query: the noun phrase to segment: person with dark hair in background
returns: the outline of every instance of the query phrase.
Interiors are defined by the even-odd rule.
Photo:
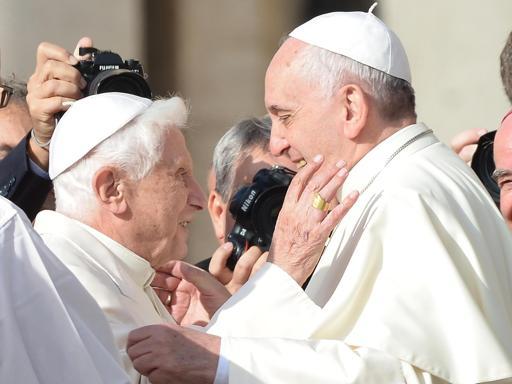
[[[415,102],[407,56],[398,37],[371,11],[367,12],[338,12],[322,15],[296,28],[273,57],[265,78],[265,103],[272,120],[270,147],[274,156],[284,154],[297,164],[306,161],[291,183],[275,229],[267,263],[212,316],[207,334],[175,325],[151,325],[131,332],[127,350],[136,369],[148,376],[153,383],[354,383],[379,384],[512,382],[512,268],[510,235],[492,200],[474,174],[454,152],[440,142],[426,125],[416,121]],[[204,289],[195,269],[179,261],[175,265],[175,277]],[[188,311],[198,312],[202,307],[193,302]],[[300,286],[312,275],[305,292]],[[335,195],[340,204],[330,211]],[[353,205],[346,215],[339,211]]]
[[[26,213],[30,220],[33,220],[45,201],[52,186],[48,173],[49,155],[48,149],[55,126],[55,114],[66,110],[72,101],[81,97],[81,90],[87,85],[78,70],[71,66],[79,62],[77,58],[69,53],[64,48],[48,43],[42,43],[38,46],[36,70],[28,82],[28,88],[27,101],[32,121],[30,134],[22,138],[0,162],[0,196],[6,197],[17,205]],[[84,37],[78,42],[77,47],[83,47],[92,46],[92,39]],[[24,119],[23,130],[27,123]]]

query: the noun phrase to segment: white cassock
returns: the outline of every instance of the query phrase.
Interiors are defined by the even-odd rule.
[[[114,341],[117,346],[125,368],[130,377],[131,383],[148,383],[149,381],[145,376],[141,376],[134,368],[126,352],[127,338],[130,331],[143,326],[168,322],[175,323],[170,315],[150,285],[155,273],[149,262],[103,234],[80,222],[53,211],[42,211],[37,215],[34,226],[46,244],[64,264],[68,267],[97,302],[106,316],[114,335]]]
[[[27,217],[9,201],[0,196],[0,383],[40,384],[81,383],[118,383],[127,384],[129,380],[122,367],[117,350],[114,345],[112,333],[102,312],[93,299],[73,275],[52,253],[33,229]]]
[[[223,336],[220,353],[229,360],[229,383],[355,383],[377,384],[400,383],[476,383],[503,379],[501,384],[512,380],[512,343],[512,238],[493,202],[469,167],[420,123],[401,130],[374,148],[352,169],[340,193],[342,198],[352,190],[362,191],[358,201],[334,231],[305,292],[280,268],[268,263],[219,310],[210,325],[209,332]]]

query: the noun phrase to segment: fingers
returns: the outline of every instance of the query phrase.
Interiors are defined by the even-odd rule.
[[[180,282],[178,278],[172,276],[164,272],[157,271],[151,285],[162,303],[168,307],[171,303],[172,293],[176,290]]]
[[[488,132],[486,129],[474,128],[461,132],[452,138],[450,146],[459,155],[463,148],[472,144],[476,144],[481,136]]]
[[[345,167],[345,162],[341,160],[333,167],[327,167],[326,171],[321,173],[315,174],[307,188],[310,190],[312,197],[317,191],[323,199],[328,202],[335,199],[336,193],[343,184],[349,173]]]
[[[462,160],[470,165],[474,154],[476,151],[477,147],[476,143],[472,145],[468,145],[463,147],[458,154],[459,156]]]
[[[153,354],[150,351],[146,353],[138,356],[134,356],[133,357],[131,353],[127,353],[132,361],[133,366],[138,372],[144,376],[149,377],[153,371],[159,368],[158,363],[154,358]]]
[[[225,285],[229,283],[232,279],[233,273],[226,265],[227,261],[231,254],[233,249],[233,243],[228,242],[220,246],[213,254],[209,266],[209,272],[220,282]]]
[[[157,328],[158,327],[163,326],[161,325],[148,325],[134,330],[129,333],[127,343],[127,350],[131,348],[134,345],[138,343],[151,337]]]
[[[36,71],[49,60],[54,60],[73,65],[77,64],[78,60],[72,55],[63,48],[57,45],[47,42],[43,42],[38,45],[36,56]]]
[[[233,276],[227,287],[232,294],[245,284],[252,274],[256,264],[262,256],[263,252],[256,246],[252,246],[243,254],[241,256],[237,263],[233,272]],[[266,259],[266,255],[264,258]]]
[[[357,191],[353,191],[327,215],[325,219],[321,222],[319,230],[326,233],[330,233],[355,203],[359,197],[359,193]]]
[[[171,291],[175,290],[180,280],[177,278],[171,275],[166,272],[163,272],[159,270],[157,270],[155,274],[155,276],[151,284],[151,286],[166,290]]]
[[[191,283],[201,292],[206,294],[218,291],[220,289],[226,291],[223,285],[207,272],[201,269],[187,263],[180,261],[176,262],[172,271],[172,275],[176,277],[187,281]]]
[[[252,246],[243,254],[242,254],[235,267],[233,274],[233,281],[238,284],[242,285],[248,280],[255,265],[263,253],[257,246]]]
[[[310,179],[315,172],[319,169],[324,159],[322,155],[316,155],[312,162],[307,163],[304,167],[301,168],[293,178],[288,189],[285,202],[295,202],[299,200]]]
[[[88,59],[90,55],[86,55],[82,56],[79,55],[79,48],[81,47],[85,48],[86,47],[93,47],[93,42],[91,38],[89,37],[82,37],[78,42],[76,46],[73,54],[77,59],[81,60]]]
[[[251,276],[255,273],[266,263],[268,258],[269,252],[267,251],[268,252],[264,252],[258,259],[254,265],[252,269]]]

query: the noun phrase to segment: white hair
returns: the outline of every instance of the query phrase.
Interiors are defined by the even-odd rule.
[[[91,215],[97,206],[97,202],[92,187],[92,180],[94,175],[101,167],[112,166],[122,171],[133,181],[139,181],[151,172],[154,167],[162,158],[165,140],[165,136],[171,128],[184,129],[188,115],[188,110],[183,100],[177,96],[172,98],[156,100],[141,114],[132,120],[111,136],[99,144],[80,160],[53,180],[56,204],[56,211],[82,221]]]
[[[293,64],[301,77],[305,78],[310,84],[320,88],[326,98],[333,95],[335,91],[346,85],[351,83],[359,85],[365,93],[372,98],[382,117],[391,122],[406,117],[416,117],[414,89],[407,81],[392,76],[342,55],[311,45],[306,45],[299,53]]]

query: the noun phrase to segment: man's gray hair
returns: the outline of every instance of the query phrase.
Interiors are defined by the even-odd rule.
[[[221,196],[224,202],[229,202],[234,192],[234,181],[237,166],[247,158],[252,150],[256,148],[266,152],[269,145],[271,126],[271,120],[269,116],[265,116],[261,118],[253,118],[241,121],[228,130],[219,141],[214,149],[213,160],[213,171],[215,175],[215,189]]]
[[[96,209],[97,204],[92,185],[93,176],[101,167],[112,166],[120,170],[132,181],[139,181],[151,172],[154,167],[162,158],[165,141],[165,135],[173,128],[183,129],[187,118],[188,112],[183,100],[174,98],[157,100],[142,113],[111,136],[99,144],[85,156],[70,168],[53,180],[56,200],[56,211],[82,221],[88,217]]]
[[[348,84],[358,84],[367,95],[371,97],[377,108],[381,117],[386,120],[392,122],[405,118],[416,118],[414,89],[407,81],[392,76],[342,55],[334,53],[319,47],[309,45],[302,49],[293,64],[300,75],[306,79],[310,84],[322,87],[326,97],[332,96],[335,91]]]

